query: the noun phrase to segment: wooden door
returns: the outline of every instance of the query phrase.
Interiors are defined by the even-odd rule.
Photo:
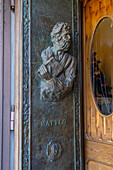
[[[112,58],[113,54],[112,52],[113,46],[112,40],[113,34],[107,31],[111,38],[107,39],[106,40],[104,45],[101,49],[101,45],[103,44],[106,37],[103,31],[106,31],[106,26],[100,29],[102,22],[107,21],[105,20],[110,20],[112,29],[113,15],[113,0],[92,0],[88,1],[84,1],[83,6],[83,60],[84,66],[83,70],[84,82],[84,139],[85,161],[85,169],[92,170],[94,169],[99,170],[109,170],[113,169],[113,120],[112,101],[113,97],[112,92],[113,87],[112,82],[113,73],[112,70]],[[95,73],[92,73],[92,63],[95,63],[99,66],[97,70],[97,74],[103,75],[105,81],[109,76],[106,74],[110,74],[110,85],[108,85],[106,81],[104,85],[100,84],[100,88],[96,88],[96,92],[93,91],[93,78]],[[111,88],[110,94],[105,97],[101,92],[97,92],[102,86]],[[112,102],[110,103],[108,109],[111,106],[110,112],[105,111],[105,109],[102,103],[105,100]],[[102,55],[99,60],[95,57],[102,54],[106,56],[106,58],[103,65],[103,57]],[[107,63],[106,71],[102,69],[102,66]],[[97,37],[97,40],[96,45],[97,45],[95,48],[95,37]],[[106,49],[109,49],[110,46],[111,50],[106,53]],[[111,58],[109,61],[109,54]],[[98,103],[100,99],[100,104]],[[100,76],[98,79],[100,80]],[[108,70],[111,69],[111,73],[110,70]],[[100,37],[101,34],[101,39]],[[92,60],[93,57],[93,62]]]

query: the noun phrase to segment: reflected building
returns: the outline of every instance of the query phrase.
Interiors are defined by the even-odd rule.
[[[111,91],[112,87],[110,87],[110,86],[106,81],[105,75],[101,70],[99,66],[99,64],[102,62],[99,60],[97,60],[97,53],[95,52],[94,51],[91,57],[91,73],[92,85],[93,93],[95,97],[96,102],[99,108],[99,109],[103,114],[108,115],[111,113],[112,113],[112,96]]]

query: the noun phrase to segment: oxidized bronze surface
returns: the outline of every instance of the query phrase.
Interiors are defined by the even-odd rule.
[[[69,50],[71,38],[71,29],[69,25],[67,23],[59,22],[53,28],[51,33],[51,37],[53,44],[53,45],[51,48],[50,46],[42,52],[41,57],[43,63],[38,69],[38,74],[41,79],[41,83],[40,88],[41,88],[40,95],[40,99],[43,100],[54,101],[58,101],[61,99],[72,90],[74,80],[75,76],[75,70],[76,66],[75,62],[75,58],[68,54],[67,51]]]
[[[50,161],[55,161],[61,157],[63,150],[63,149],[60,143],[58,142],[60,141],[55,140],[51,140],[47,146],[46,152],[47,156],[48,157]]]
[[[32,4],[32,10],[31,15],[32,20],[31,31],[31,47],[32,54],[31,52],[32,64],[32,99],[31,97],[32,105],[32,136],[31,134],[32,142],[32,149],[31,147],[32,152],[31,154],[32,170],[74,170],[74,150],[75,152],[74,143],[74,115],[73,106],[74,108],[73,101],[73,92],[71,91],[63,98],[57,101],[53,100],[50,101],[46,100],[41,100],[40,97],[41,85],[40,87],[41,80],[37,73],[37,69],[38,70],[42,63],[41,59],[41,55],[42,51],[52,45],[50,38],[50,34],[55,24],[59,22],[62,23],[62,22],[67,23],[71,26],[72,16],[72,2],[69,0],[57,0],[59,1],[53,0],[33,0],[31,6]],[[71,45],[71,49],[69,53],[73,57],[72,50],[72,43]]]

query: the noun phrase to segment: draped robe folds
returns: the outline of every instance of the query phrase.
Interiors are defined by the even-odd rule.
[[[75,58],[70,55],[69,54],[64,52],[59,56],[55,56],[53,52],[51,47],[49,47],[43,51],[41,55],[41,56],[43,63],[43,64],[46,68],[51,78],[48,80],[41,80],[41,85],[40,83],[41,91],[41,95],[40,93],[41,100],[53,101],[57,101],[59,100],[66,94],[70,91],[72,90],[73,83],[75,76],[75,71],[76,67]]]

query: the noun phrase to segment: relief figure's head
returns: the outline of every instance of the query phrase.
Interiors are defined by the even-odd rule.
[[[67,51],[69,49],[71,38],[71,29],[70,27],[67,23],[61,22],[57,23],[53,28],[51,34],[51,39],[53,43],[53,47],[55,51]]]

